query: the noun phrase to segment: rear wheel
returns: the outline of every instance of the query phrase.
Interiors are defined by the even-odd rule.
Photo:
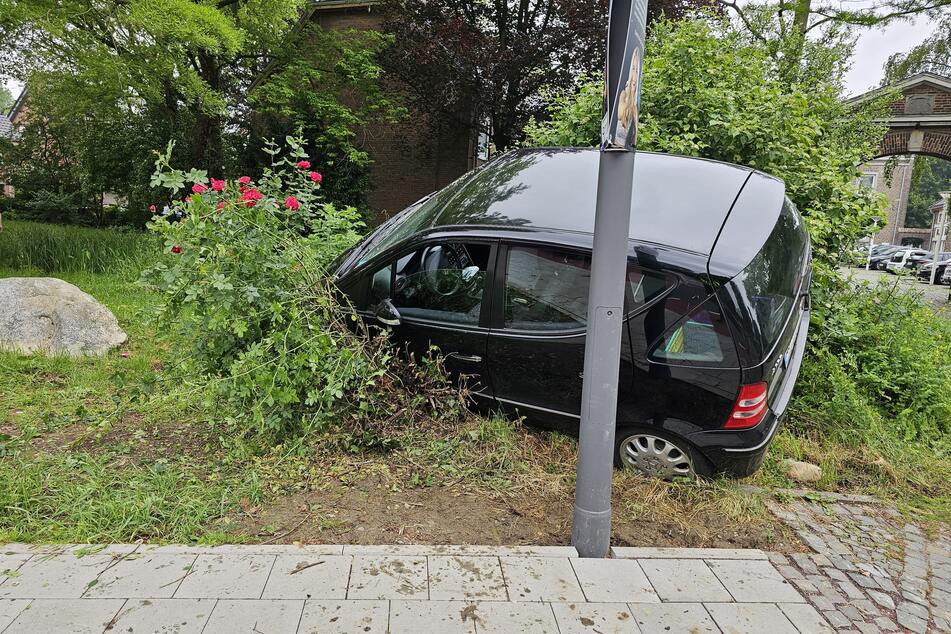
[[[616,432],[615,453],[615,465],[620,468],[628,468],[636,470],[646,476],[667,480],[672,480],[678,477],[708,477],[713,473],[708,461],[686,442],[663,432],[633,427],[619,427]]]

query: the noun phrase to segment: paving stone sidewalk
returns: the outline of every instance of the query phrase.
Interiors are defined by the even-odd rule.
[[[615,548],[613,560],[580,559],[570,547],[389,546],[227,546],[212,548],[182,546],[34,547],[9,543],[0,549],[0,634],[167,632],[187,633],[420,633],[583,633],[666,634],[673,633],[786,634],[832,632],[817,610],[780,574],[762,550]]]
[[[946,529],[930,536],[886,505],[861,498],[830,497],[827,501],[800,499],[786,504],[770,503],[771,511],[794,528],[802,541],[814,550],[816,554],[769,555],[770,560],[784,577],[797,587],[838,632],[861,632],[865,634],[883,632],[951,632],[951,533]]]

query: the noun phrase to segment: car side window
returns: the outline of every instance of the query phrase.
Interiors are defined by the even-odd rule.
[[[394,262],[377,271],[371,278],[371,292],[375,302],[388,297],[403,317],[475,325],[479,323],[491,246],[486,243],[441,242],[428,244],[403,255]]]
[[[505,329],[557,331],[585,328],[586,324],[591,261],[590,254],[544,246],[510,246],[508,250],[505,278],[503,311]],[[664,277],[629,266],[626,290],[628,309],[649,302],[667,288],[668,283]]]
[[[680,363],[729,367],[737,365],[736,353],[730,330],[715,295],[680,319],[651,349],[650,356],[652,360],[676,364]],[[678,297],[669,297],[663,304],[664,312],[683,315],[685,299]],[[654,310],[659,309],[662,305],[658,305]]]

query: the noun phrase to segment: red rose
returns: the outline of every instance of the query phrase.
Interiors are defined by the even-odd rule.
[[[178,245],[173,245],[171,248],[171,252],[174,254],[179,254],[182,252],[182,248]]]
[[[314,182],[317,183],[321,183],[322,181],[322,177],[321,173],[315,171],[311,171],[309,174],[310,179]]]
[[[200,183],[195,183],[192,187],[192,192],[197,194],[201,194],[207,191],[208,187]]]
[[[225,189],[225,180],[219,180],[212,178],[211,181],[211,186],[212,190],[219,192]]]
[[[217,208],[220,212],[225,206],[225,202],[223,201],[221,201],[217,203]]]
[[[157,213],[157,210],[156,205],[153,204],[148,207],[149,211],[153,214]]]
[[[248,176],[243,176],[239,177],[238,182],[241,184],[247,184],[251,182],[251,178]]]
[[[248,207],[254,206],[255,202],[265,197],[257,190],[253,188],[247,188],[242,194],[241,199],[245,204]]]
[[[295,165],[299,168],[303,169],[307,169],[311,167],[311,163],[309,161],[305,160],[301,160]]]
[[[299,201],[293,196],[288,196],[284,202],[285,207],[293,211],[297,211],[299,209],[300,205]]]

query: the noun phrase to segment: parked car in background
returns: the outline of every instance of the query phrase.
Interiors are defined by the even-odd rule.
[[[932,268],[936,268],[935,279],[935,284],[941,284],[944,273],[951,261],[951,252],[938,253],[938,260],[937,264],[933,264],[930,260],[923,264],[918,268],[917,275],[920,280],[927,283],[930,282]]]
[[[810,313],[811,250],[805,223],[778,180],[743,166],[639,151],[635,169],[622,334],[615,463],[660,478],[721,473],[743,477],[758,469],[787,408],[804,352]],[[599,152],[585,149],[535,149],[508,152],[391,218],[341,259],[336,269],[337,286],[367,323],[389,325],[397,342],[420,355],[437,346],[451,375],[465,377],[474,401],[527,418],[528,422],[576,432],[580,421],[588,295]]]
[[[929,253],[922,249],[910,248],[894,252],[886,264],[886,271],[896,274],[900,272],[915,271],[923,262],[928,261]]]
[[[941,278],[941,283],[947,285],[951,285],[951,266],[947,266]]]
[[[894,245],[888,245],[876,253],[870,258],[869,262],[871,270],[885,270],[887,264],[893,254],[905,248]]]

